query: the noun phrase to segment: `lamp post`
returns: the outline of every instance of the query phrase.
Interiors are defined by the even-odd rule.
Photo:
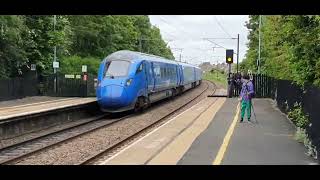
[[[56,67],[52,67],[54,68],[54,91],[56,94],[57,90],[57,77],[56,73],[57,75]],[[54,47],[54,56],[53,63],[54,61],[53,65],[56,61],[56,44]],[[54,31],[55,31],[56,21],[56,15],[54,15],[53,18]]]

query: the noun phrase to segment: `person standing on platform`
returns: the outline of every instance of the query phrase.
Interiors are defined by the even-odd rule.
[[[241,106],[241,118],[240,122],[243,122],[243,119],[245,115],[246,110],[247,112],[248,123],[249,121],[250,123],[251,114],[252,98],[254,94],[254,90],[252,81],[249,80],[249,75],[245,74],[243,76],[242,82],[242,86],[240,94]]]

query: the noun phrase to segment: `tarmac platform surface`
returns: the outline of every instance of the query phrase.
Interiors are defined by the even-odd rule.
[[[317,164],[316,160],[306,155],[306,149],[304,145],[294,140],[295,127],[276,107],[271,99],[254,99],[253,103],[256,116],[255,120],[253,112],[251,118],[253,122],[249,124],[246,120],[246,115],[243,123],[239,123],[240,117],[240,103],[237,98],[208,97],[148,134],[101,163],[101,165],[112,164],[146,164],[155,165],[159,164],[198,165],[300,165],[312,165]]]
[[[0,107],[0,121],[5,119],[28,115],[32,115],[32,114],[44,112],[63,108],[70,107],[77,105],[87,104],[88,103],[95,102],[97,98],[93,97],[88,97],[90,98],[66,98],[50,99],[43,101],[38,101],[30,103],[21,104],[17,105],[4,107]]]

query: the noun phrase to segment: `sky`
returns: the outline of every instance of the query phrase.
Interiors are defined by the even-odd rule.
[[[247,48],[247,36],[249,32],[245,25],[246,21],[249,21],[249,15],[149,15],[151,24],[159,28],[163,39],[167,42],[177,60],[179,60],[181,53],[182,61],[187,61],[188,63],[198,65],[203,62],[209,62],[212,64],[221,63],[225,62],[226,49],[233,49],[235,53],[237,52],[237,39],[230,39],[232,38],[236,38],[239,33],[239,62],[241,62],[245,55]],[[210,41],[203,38],[226,38],[224,39],[210,39]],[[234,62],[236,62],[236,54],[234,56]],[[218,47],[220,48],[213,48]]]

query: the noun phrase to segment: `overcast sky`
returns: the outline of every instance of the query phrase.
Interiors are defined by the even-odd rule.
[[[161,34],[164,40],[169,43],[169,45],[176,59],[179,59],[180,50],[174,48],[183,48],[182,53],[182,60],[192,64],[196,64],[198,65],[202,62],[209,62],[212,64],[225,62],[225,49],[221,48],[215,48],[213,51],[213,47],[218,47],[218,45],[228,49],[234,49],[235,54],[237,49],[237,39],[213,39],[214,44],[202,38],[236,38],[238,33],[240,37],[239,45],[240,55],[239,60],[241,62],[245,55],[247,48],[247,37],[248,31],[244,23],[249,20],[249,15],[151,15],[150,18],[152,24],[160,28]],[[234,55],[234,62],[236,62],[236,55]]]

